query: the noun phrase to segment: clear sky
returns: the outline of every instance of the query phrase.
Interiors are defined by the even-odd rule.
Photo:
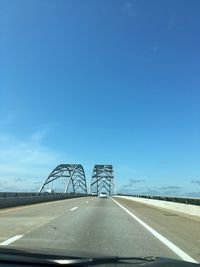
[[[200,196],[200,15],[200,0],[141,0],[135,1],[101,0],[39,0],[0,0],[0,191],[36,190],[56,165],[63,163],[80,163],[84,166],[89,184],[94,164],[113,164],[118,192],[137,193],[150,193],[194,195]]]

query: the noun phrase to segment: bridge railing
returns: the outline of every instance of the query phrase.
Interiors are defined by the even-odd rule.
[[[46,193],[48,192],[43,193],[39,193],[15,192],[0,192],[0,208],[6,208],[10,207],[26,205],[40,203],[44,202],[60,200],[65,199],[82,197],[88,196],[84,194],[74,193]]]
[[[0,198],[17,197],[23,197],[40,196],[51,196],[49,195],[56,196],[86,196],[85,194],[75,193],[74,192],[70,193],[58,193],[54,192],[50,193],[46,192],[37,193],[33,192],[0,192]]]
[[[200,206],[200,198],[189,197],[175,196],[159,196],[143,195],[139,195],[117,194],[117,195],[121,196],[125,196],[141,198],[152,199],[164,201],[167,201],[172,202],[185,204],[196,205]]]

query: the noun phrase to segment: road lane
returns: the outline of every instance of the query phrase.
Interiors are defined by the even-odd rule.
[[[0,214],[0,232],[1,242],[4,242],[8,239],[18,235],[23,235],[23,237],[12,243],[9,246],[20,248],[25,248],[40,249],[47,248],[55,250],[60,249],[71,255],[82,255],[85,253],[95,255],[143,256],[148,256],[150,255],[175,258],[179,257],[171,251],[136,221],[135,221],[110,199],[88,198],[65,200],[57,202],[52,202],[48,205],[37,205],[28,209],[17,210],[4,214]]]
[[[139,218],[168,239],[175,244],[181,249],[199,262],[200,262],[200,218],[196,216],[192,216],[178,213],[174,211],[169,211],[161,208],[157,208],[146,205],[130,200],[114,197],[115,201],[116,200]]]
[[[116,200],[112,199],[114,202],[128,214],[136,221],[140,224],[155,237],[166,246],[181,258],[182,260],[195,263],[199,263],[184,251],[178,247],[172,242],[158,232],[143,221],[127,208],[122,205],[118,202]]]
[[[84,204],[84,200],[88,199],[90,198],[76,198],[56,201],[37,204],[33,205],[28,205],[14,208],[0,209],[0,243],[16,235],[21,234],[25,234],[44,225],[57,217],[62,216],[62,214],[69,213],[71,208],[75,206],[80,206]]]
[[[16,234],[24,234],[23,238],[20,239],[11,244],[11,246],[23,248],[49,248],[54,249],[61,248],[70,252],[75,250],[78,256],[81,253],[90,253],[98,255],[140,256],[146,256],[153,255],[177,258],[177,256],[161,243],[140,225],[135,221],[134,221],[110,199],[104,199],[94,198],[93,202],[87,198],[88,203],[87,204],[83,198],[78,206],[77,201],[72,201],[69,206],[66,200],[65,203],[60,202],[55,211],[55,205],[48,205],[48,209],[44,210],[44,221],[47,220],[42,225],[25,233],[22,231]],[[18,215],[22,220],[30,214],[30,220],[34,220],[34,216],[38,217],[38,213],[43,213],[44,207],[42,209],[37,208],[30,210],[19,211],[19,214],[10,214],[10,218],[14,222]],[[79,207],[71,212],[74,207]],[[49,215],[51,215],[49,220]]]

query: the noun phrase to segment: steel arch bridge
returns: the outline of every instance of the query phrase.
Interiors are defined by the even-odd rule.
[[[113,195],[114,193],[114,181],[113,170],[113,166],[111,165],[95,165],[93,171],[91,183],[90,192],[93,193],[95,192],[98,196],[101,192],[105,191],[109,194],[107,195]]]
[[[42,192],[48,192],[48,190],[51,192],[69,193],[73,192],[74,193],[82,193],[87,194],[87,187],[85,173],[83,168],[82,165],[78,164],[60,164],[52,171],[42,186],[39,191]]]

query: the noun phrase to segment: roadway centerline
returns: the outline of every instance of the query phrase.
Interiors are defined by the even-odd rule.
[[[2,246],[6,246],[21,238],[24,236],[22,235],[17,235],[15,236],[10,238],[6,240],[1,243],[0,244]]]
[[[77,209],[79,207],[74,207],[69,210],[72,211],[73,211]]]
[[[126,208],[122,205],[112,198],[111,198],[113,202],[114,202],[125,211],[134,219],[139,223],[153,235],[166,246],[182,259],[185,261],[196,263],[198,263],[198,262],[182,250],[166,238],[160,234],[155,230],[140,219]]]

